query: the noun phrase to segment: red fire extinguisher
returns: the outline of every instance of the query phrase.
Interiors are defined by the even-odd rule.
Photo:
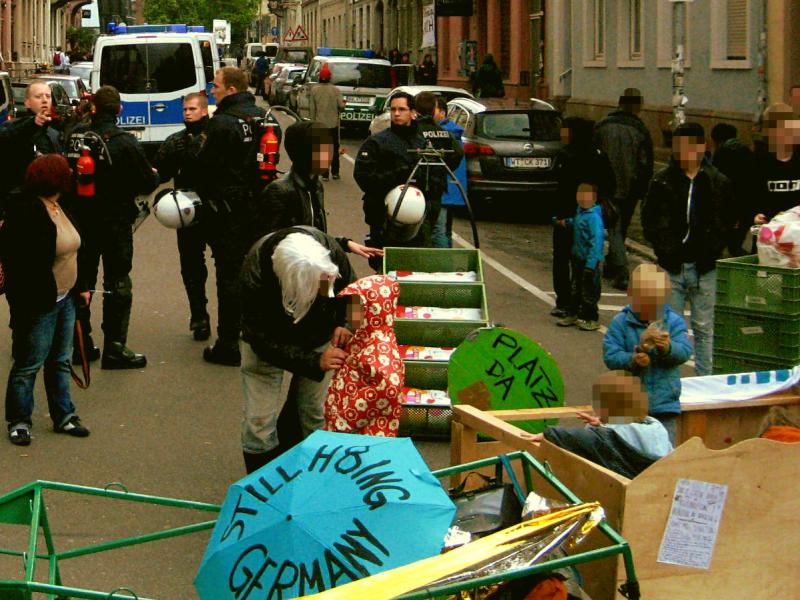
[[[87,146],[82,146],[81,151],[81,155],[78,159],[76,164],[77,178],[77,195],[81,197],[93,197],[95,194],[95,184],[94,180],[95,168],[95,162],[93,158],[90,154],[90,148]]]
[[[274,181],[277,177],[277,167],[279,160],[279,139],[275,131],[275,124],[265,124],[265,130],[261,137],[260,142],[258,158],[260,175],[261,180],[267,183]]]

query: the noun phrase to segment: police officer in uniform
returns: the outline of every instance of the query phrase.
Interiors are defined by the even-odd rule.
[[[206,361],[234,367],[240,365],[239,338],[241,326],[241,309],[239,273],[245,254],[254,240],[251,224],[251,205],[254,196],[264,188],[259,177],[257,158],[259,139],[258,120],[264,117],[265,111],[256,106],[254,95],[248,91],[247,77],[243,71],[234,67],[225,67],[216,71],[212,91],[218,107],[209,122],[206,141],[199,155],[204,181],[199,191],[205,211],[200,225],[204,230],[214,258],[216,271],[218,307],[217,342],[212,346],[205,348],[203,356]]]
[[[2,167],[2,177],[0,177],[0,201],[4,206],[7,195],[22,184],[27,167],[38,155],[61,152],[58,131],[51,126],[51,118],[52,100],[50,88],[46,81],[38,80],[28,85],[24,102],[27,109],[25,113],[0,125],[0,163]]]
[[[200,93],[191,93],[184,97],[183,110],[185,129],[169,136],[159,149],[154,159],[154,164],[163,182],[174,178],[174,188],[196,190],[200,179],[199,162],[197,157],[205,140],[209,120],[208,113],[208,102],[206,96]],[[207,301],[205,287],[208,274],[205,257],[206,242],[205,231],[202,227],[195,225],[177,229],[177,239],[183,283],[187,293],[191,314],[189,328],[195,340],[202,341],[207,340],[210,336],[209,316],[206,310]]]
[[[382,247],[389,244],[413,247],[431,247],[431,228],[438,218],[441,205],[441,196],[447,187],[448,171],[442,166],[420,167],[411,183],[422,191],[426,200],[426,213],[425,220],[416,237],[408,242],[386,239],[385,234],[386,216],[385,197],[396,186],[405,184],[420,157],[414,150],[433,148],[451,151],[442,155],[451,169],[455,169],[463,156],[463,150],[451,135],[433,122],[432,118],[416,119],[415,98],[408,93],[397,93],[392,98],[390,107],[391,126],[367,139],[359,150],[354,169],[354,178],[364,193],[363,206],[366,222],[370,228],[369,246]],[[435,95],[422,93],[417,97],[417,101],[427,102],[425,95],[430,96],[430,101],[435,107]]]
[[[92,132],[102,138],[105,148],[100,156],[95,157],[95,196],[90,198],[77,197],[74,209],[81,229],[82,244],[79,253],[79,274],[84,280],[84,289],[95,289],[100,258],[103,258],[103,285],[104,289],[102,329],[104,333],[104,344],[101,365],[103,369],[129,369],[145,367],[146,356],[132,352],[126,345],[132,302],[132,284],[130,276],[133,256],[133,224],[139,211],[135,201],[136,196],[151,193],[159,184],[159,177],[148,161],[141,146],[133,135],[117,127],[116,119],[121,109],[120,93],[112,86],[102,86],[93,96],[93,113],[90,125],[77,125],[69,142],[72,151],[76,134]],[[89,323],[89,306],[81,317],[84,323]]]

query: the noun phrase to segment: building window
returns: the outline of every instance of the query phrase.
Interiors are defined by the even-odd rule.
[[[644,58],[644,32],[643,19],[645,4],[645,0],[621,0],[618,5],[617,18],[618,33],[617,38],[617,62],[619,67],[636,67],[641,68],[645,67]]]
[[[662,68],[670,68],[673,56],[675,50],[672,37],[673,27],[673,7],[674,3],[669,0],[657,0],[657,67]],[[691,36],[690,25],[693,8],[692,3],[686,2],[685,10],[684,30],[685,34],[684,57],[684,68],[689,68],[691,64]]]
[[[585,10],[584,17],[584,29],[585,35],[584,44],[586,48],[584,66],[597,66],[602,67],[606,66],[605,62],[606,48],[606,0],[590,0],[584,3]]]
[[[750,34],[750,21],[755,15],[750,14],[751,0],[720,0],[711,4],[711,67],[717,69],[751,69]]]

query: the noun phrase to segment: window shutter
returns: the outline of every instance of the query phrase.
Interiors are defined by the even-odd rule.
[[[745,60],[748,54],[747,41],[748,13],[747,15],[747,0],[727,0],[727,60]]]

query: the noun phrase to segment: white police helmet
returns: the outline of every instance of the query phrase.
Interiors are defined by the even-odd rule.
[[[425,197],[418,187],[401,185],[392,189],[385,197],[385,202],[387,213],[387,239],[405,242],[415,237],[425,217],[426,209]]]
[[[185,228],[196,223],[199,219],[200,210],[202,203],[197,193],[187,190],[167,188],[158,193],[154,200],[153,211],[157,220],[166,227],[173,229]]]

